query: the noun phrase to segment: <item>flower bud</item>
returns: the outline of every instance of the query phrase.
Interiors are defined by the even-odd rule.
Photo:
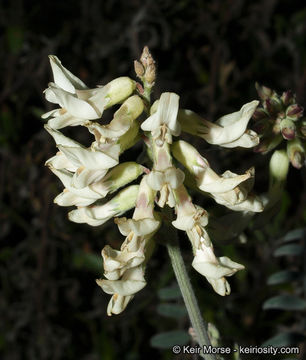
[[[287,175],[289,167],[289,162],[288,157],[285,150],[275,150],[270,160],[269,169],[270,169],[270,173],[272,184],[276,182],[282,182],[286,180]]]
[[[300,127],[300,129],[299,129],[301,133],[302,136],[306,138],[306,121],[302,121]]]
[[[267,112],[268,112],[270,116],[276,116],[276,115],[280,110],[281,112],[281,106],[280,102],[276,101],[277,100],[270,98],[266,98],[268,99],[264,100],[263,105]]]
[[[284,91],[281,97],[281,99],[283,103],[286,107],[295,102],[295,97],[291,90],[289,90],[285,92]]]
[[[269,117],[269,116],[267,112],[264,108],[257,108],[253,114],[252,118],[256,121],[266,119],[270,118]]]
[[[265,154],[277,147],[281,142],[283,139],[283,138],[279,133],[278,135],[266,138],[261,141],[259,145],[258,145],[254,148],[254,152]]]
[[[137,77],[142,78],[143,74],[144,76],[145,70],[142,64],[136,60],[134,62],[134,69],[137,76]]]
[[[287,154],[291,163],[295,168],[299,169],[304,165],[305,161],[305,150],[302,144],[298,138],[295,138],[295,139],[288,142],[287,145]]]
[[[272,96],[273,92],[273,90],[265,86],[258,85],[260,84],[256,82],[255,85],[257,92],[259,96],[262,100],[266,100],[268,98]]]
[[[128,77],[120,77],[113,80],[106,85],[105,86],[107,87],[107,91],[106,96],[109,100],[105,108],[108,108],[114,105],[123,101],[130,96],[135,89],[136,87],[136,82],[132,80]]]
[[[295,138],[296,133],[296,129],[295,125],[293,121],[287,118],[280,122],[280,129],[284,139],[289,140],[291,140]]]
[[[142,53],[140,60],[144,67],[146,68],[150,65],[154,64],[155,62],[150,52],[148,47],[146,46],[145,46]]]
[[[155,81],[156,77],[156,68],[154,64],[151,65],[150,64],[146,70],[144,78],[146,82],[153,85]]]
[[[286,111],[286,115],[287,119],[294,121],[298,120],[299,118],[303,116],[304,108],[300,106],[297,104],[293,104],[288,107]]]

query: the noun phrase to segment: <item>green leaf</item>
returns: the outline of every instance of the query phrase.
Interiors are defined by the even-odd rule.
[[[263,305],[263,309],[267,310],[270,309],[293,310],[306,310],[306,301],[302,299],[292,295],[280,295],[271,298],[265,301]]]
[[[300,278],[300,273],[296,271],[285,270],[273,274],[269,276],[269,277],[267,280],[267,284],[269,285],[273,285],[280,284],[297,280]]]
[[[280,247],[274,251],[273,255],[276,257],[283,256],[297,256],[302,255],[304,251],[304,247],[302,245],[296,244],[289,244]]]
[[[10,50],[13,54],[18,54],[22,48],[24,40],[24,32],[22,28],[17,26],[11,26],[7,28],[6,35],[7,42]]]
[[[178,299],[182,297],[180,289],[177,284],[172,286],[163,288],[158,291],[158,297],[162,300],[173,300]]]
[[[178,330],[173,331],[165,332],[157,334],[150,339],[150,342],[151,346],[156,348],[163,349],[167,349],[171,348],[175,345],[181,345],[179,346],[185,345],[189,342],[190,338],[190,337],[186,331]]]
[[[282,333],[275,336],[265,341],[261,346],[261,347],[270,346],[280,347],[281,346],[286,346],[295,345],[305,340],[306,337],[303,334],[294,332],[288,332],[286,333]]]
[[[306,228],[297,228],[299,229],[295,229],[287,233],[281,240],[283,242],[288,242],[293,241],[299,239],[305,238],[306,236]]]
[[[102,260],[101,256],[99,256],[93,253],[87,252],[76,252],[73,256],[73,262],[76,268],[84,268],[95,273],[99,275],[101,275],[102,271],[103,271],[102,264]]]
[[[184,305],[174,304],[166,303],[168,304],[159,304],[157,307],[157,311],[160,315],[173,318],[181,318],[187,315],[187,311]]]

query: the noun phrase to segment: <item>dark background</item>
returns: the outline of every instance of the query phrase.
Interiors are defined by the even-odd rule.
[[[306,10],[301,1],[246,0],[228,1],[224,0],[206,1],[187,0],[127,1],[39,1],[12,0],[0,2],[0,62],[1,76],[0,99],[0,150],[1,158],[0,181],[1,226],[0,231],[0,274],[2,287],[0,301],[0,358],[7,360],[31,359],[135,360],[150,356],[162,359],[173,359],[172,352],[151,347],[149,338],[161,332],[179,329],[187,330],[189,326],[187,316],[176,320],[157,314],[158,290],[176,282],[161,238],[147,269],[147,286],[134,299],[123,314],[107,318],[106,309],[109,298],[95,283],[95,278],[102,276],[101,248],[107,243],[118,249],[123,238],[111,221],[102,227],[94,228],[69,222],[66,209],[53,204],[53,198],[62,190],[62,185],[44,165],[45,161],[56,153],[53,141],[44,129],[40,115],[53,107],[45,100],[42,92],[52,78],[47,54],[56,54],[65,66],[92,88],[124,74],[134,78],[133,60],[138,59],[144,45],[148,45],[157,63],[158,75],[153,97],[157,98],[163,91],[173,91],[180,94],[180,107],[192,109],[212,121],[222,115],[239,109],[244,103],[258,98],[254,84],[258,81],[280,92],[291,88],[297,95],[298,102],[305,107],[306,83]],[[221,333],[223,343],[233,346],[235,342],[246,345],[258,345],[277,333],[291,329],[305,333],[301,312],[264,311],[261,306],[267,298],[285,291],[303,296],[302,282],[275,287],[266,284],[267,277],[273,272],[292,266],[304,270],[302,260],[272,258],[276,240],[290,230],[305,225],[305,172],[291,168],[286,189],[278,215],[257,230],[245,229],[247,241],[244,245],[237,238],[226,242],[215,242],[218,251],[246,265],[247,270],[231,278],[232,294],[226,298],[219,297],[201,276],[191,269],[192,253],[186,238],[182,233],[181,242],[190,275],[205,319],[214,323]],[[229,169],[238,173],[256,165],[256,192],[261,193],[268,190],[268,155],[253,154],[252,150],[227,150],[207,147],[201,139],[195,139],[194,144],[204,151],[218,173]],[[215,206],[211,200],[198,198],[197,202],[214,215],[224,215],[224,210]]]

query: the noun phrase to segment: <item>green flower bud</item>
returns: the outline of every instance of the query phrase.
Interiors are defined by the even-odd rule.
[[[293,104],[288,107],[286,111],[286,115],[287,119],[294,121],[298,120],[299,118],[303,116],[303,111],[304,111],[303,107],[302,107],[297,104]]]
[[[286,107],[295,102],[295,95],[291,92],[293,91],[289,90],[285,92],[284,91],[281,97],[282,103],[283,101],[284,106],[286,106]]]
[[[296,133],[296,129],[295,125],[293,121],[287,118],[280,122],[280,129],[284,139],[289,140],[291,140],[295,138]]]
[[[304,165],[305,161],[305,150],[301,142],[298,138],[295,138],[295,139],[288,142],[287,145],[287,154],[291,163],[295,168],[299,169]]]
[[[272,96],[273,92],[273,90],[265,86],[258,85],[260,84],[256,82],[255,85],[258,95],[262,100],[266,100],[268,98]]]
[[[281,142],[283,139],[282,135],[279,134],[275,136],[271,136],[262,140],[261,141],[259,145],[254,148],[254,152],[265,154],[277,147]]]
[[[108,91],[106,96],[110,99],[108,103],[107,104],[106,108],[108,108],[114,105],[115,104],[120,103],[130,96],[132,94],[136,87],[136,82],[131,79],[128,77],[120,77],[116,79],[105,85],[109,87]]]
[[[276,150],[271,157],[269,167],[271,180],[272,184],[277,183],[279,183],[285,181],[288,173],[289,166],[289,162],[288,157],[285,150]]]

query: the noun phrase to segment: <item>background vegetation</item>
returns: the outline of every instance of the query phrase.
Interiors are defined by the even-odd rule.
[[[43,163],[55,153],[54,142],[44,129],[40,115],[53,107],[44,100],[43,91],[52,77],[47,54],[56,54],[68,68],[90,86],[104,84],[115,77],[126,75],[133,77],[133,60],[139,58],[144,45],[148,45],[157,61],[158,77],[153,96],[158,97],[162,91],[174,91],[181,95],[180,106],[192,109],[210,120],[240,108],[244,103],[258,98],[254,85],[256,80],[281,92],[291,88],[297,95],[298,103],[305,107],[306,85],[306,10],[299,1],[248,0],[159,0],[51,1],[1,0],[0,5],[0,64],[2,84],[0,88],[0,207],[0,275],[2,287],[0,302],[0,358],[6,360],[41,360],[74,359],[87,360],[110,359],[135,360],[150,356],[160,359],[173,359],[171,351],[153,347],[149,339],[162,332],[189,329],[187,316],[177,308],[173,318],[163,303],[183,304],[174,287],[175,282],[161,234],[157,240],[159,245],[148,266],[147,273],[148,285],[136,297],[123,314],[107,318],[106,309],[109,298],[95,283],[95,278],[102,275],[101,248],[107,243],[119,248],[122,238],[113,223],[97,228],[70,223],[67,218],[67,209],[53,205],[53,199],[63,187]],[[182,233],[181,244],[204,318],[218,326],[223,344],[260,345],[273,335],[282,334],[281,343],[301,344],[300,360],[305,354],[305,305],[288,307],[292,298],[281,308],[273,309],[263,305],[269,298],[285,294],[305,300],[306,287],[305,272],[305,232],[300,230],[289,237],[289,244],[300,245],[299,252],[286,251],[282,257],[276,252],[288,231],[305,227],[305,168],[299,171],[291,167],[286,188],[277,212],[270,219],[255,221],[243,232],[230,233],[230,221],[222,221],[222,236],[213,232],[217,250],[246,265],[246,271],[231,278],[232,294],[224,299],[214,293],[204,278],[191,269],[192,253],[187,239]],[[266,192],[268,188],[268,164],[270,155],[263,156],[248,150],[227,150],[207,146],[201,139],[192,141],[211,162],[215,170],[222,172],[229,169],[238,173],[256,165],[256,193]],[[229,213],[209,200],[197,198],[197,203],[205,207],[211,214],[212,221]],[[271,274],[288,269],[296,275],[279,281],[267,280]],[[81,131],[77,136],[82,141],[84,136]],[[194,358],[184,355],[181,359]]]

